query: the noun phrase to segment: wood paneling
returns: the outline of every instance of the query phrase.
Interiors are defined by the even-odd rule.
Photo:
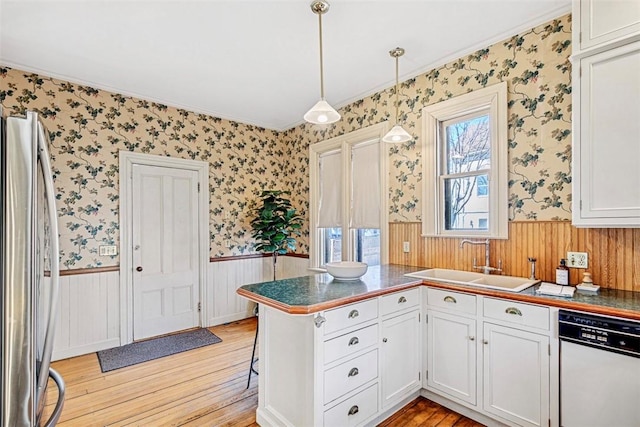
[[[555,270],[561,258],[565,258],[567,251],[587,252],[589,256],[589,267],[586,271],[591,272],[595,284],[603,287],[640,292],[640,229],[609,229],[577,228],[565,221],[523,221],[509,223],[509,240],[491,240],[490,258],[492,266],[497,266],[498,260],[502,260],[504,274],[525,277],[530,276],[528,257],[537,257],[537,278],[551,282],[555,282]],[[476,256],[478,265],[484,265],[484,245],[466,245],[461,250],[459,246],[461,239],[447,238],[429,238],[421,236],[421,224],[416,222],[411,223],[389,223],[390,263],[467,270],[472,270],[472,260]],[[574,285],[581,282],[583,269],[570,269],[570,283]],[[410,253],[403,253],[401,244],[406,241],[410,242]]]
[[[91,274],[83,274],[63,276],[60,280],[60,296],[56,327],[56,333],[54,341],[53,358],[55,360],[92,352],[120,345],[120,308],[119,275],[118,271],[110,271]]]

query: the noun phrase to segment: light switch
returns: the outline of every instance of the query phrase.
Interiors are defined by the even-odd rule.
[[[100,245],[99,248],[99,255],[102,256],[114,256],[118,254],[117,247],[116,245]]]

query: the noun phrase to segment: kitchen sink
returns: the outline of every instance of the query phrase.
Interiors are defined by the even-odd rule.
[[[406,276],[436,282],[474,286],[511,292],[519,292],[540,282],[540,280],[533,280],[514,276],[490,275],[480,273],[457,270],[433,268],[406,274]]]

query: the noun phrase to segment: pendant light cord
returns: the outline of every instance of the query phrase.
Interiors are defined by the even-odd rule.
[[[395,113],[395,124],[397,125],[399,121],[399,76],[399,57],[395,55],[396,75],[396,88]]]
[[[323,55],[322,22],[322,12],[318,13],[319,25],[319,41],[320,63],[320,81],[321,95],[321,99],[324,99],[324,89],[323,66]]]

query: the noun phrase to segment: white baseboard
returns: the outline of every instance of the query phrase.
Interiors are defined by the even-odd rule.
[[[67,348],[53,352],[52,357],[53,362],[54,361],[74,357],[87,354],[92,353],[103,350],[120,346],[120,342],[119,338],[115,338],[80,346]]]

